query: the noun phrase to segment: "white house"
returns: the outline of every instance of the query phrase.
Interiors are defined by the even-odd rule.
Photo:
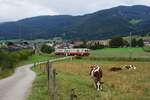
[[[144,45],[146,46],[150,46],[150,40],[144,40]]]

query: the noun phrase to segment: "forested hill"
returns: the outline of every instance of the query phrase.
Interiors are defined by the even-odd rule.
[[[27,39],[36,38],[48,38],[52,37],[59,36],[66,38],[70,38],[77,39],[75,38],[86,39],[100,39],[109,38],[115,36],[124,36],[129,35],[129,32],[133,32],[135,34],[145,34],[149,32],[150,32],[150,7],[146,6],[138,5],[134,5],[136,6],[120,6],[109,9],[103,10],[93,13],[81,16],[58,15],[56,16],[41,16],[23,19],[15,22],[0,23],[0,39],[9,38],[29,38]]]

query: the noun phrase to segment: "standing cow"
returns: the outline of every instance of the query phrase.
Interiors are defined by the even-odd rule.
[[[100,89],[102,89],[102,84],[101,79],[103,75],[101,67],[97,65],[92,65],[90,68],[90,75],[94,81],[94,85],[98,92]]]

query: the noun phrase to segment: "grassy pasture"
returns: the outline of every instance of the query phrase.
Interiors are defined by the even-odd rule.
[[[57,57],[54,57],[56,56],[45,54],[41,54],[43,55],[33,55],[31,56],[26,60],[22,62],[21,61],[21,65],[26,64],[30,64],[35,62],[39,62],[49,60]]]
[[[149,52],[150,54],[150,46],[146,46],[142,49],[146,52]]]
[[[149,75],[150,66],[149,68],[150,62],[128,62],[122,61],[118,62],[104,61],[99,61],[79,60],[74,60],[72,61],[66,61],[55,63],[53,64],[56,69],[58,74],[57,77],[57,87],[59,100],[69,100],[69,96],[71,88],[75,88],[76,92],[78,96],[78,100],[149,100],[150,98],[150,73]],[[34,69],[37,73],[37,77],[33,85],[33,89],[31,94],[28,99],[29,100],[50,100],[48,99],[47,86],[47,75],[44,73],[38,67]],[[96,64],[104,66],[102,67],[104,75],[103,80],[104,81],[103,90],[98,92],[93,88],[92,82],[93,82],[89,76],[89,71],[88,66],[92,65],[90,64]],[[137,70],[131,71],[127,70],[123,70],[119,72],[110,72],[109,69],[113,66],[120,66],[125,65],[128,64],[132,64],[137,66]]]
[[[90,57],[103,57],[107,58],[111,57],[118,58],[116,57],[125,58],[129,58],[131,54],[132,59],[133,58],[150,58],[150,53],[146,52],[143,52],[145,51],[141,48],[107,48],[105,49],[95,50],[91,51],[91,53]]]

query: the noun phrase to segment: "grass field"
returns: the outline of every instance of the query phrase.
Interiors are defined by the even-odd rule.
[[[150,100],[150,73],[149,75],[150,66],[149,68],[150,62],[128,62],[122,61],[118,62],[106,61],[100,61],[80,60],[74,60],[72,61],[66,61],[55,63],[52,65],[56,68],[58,75],[56,76],[57,80],[57,89],[59,100],[69,100],[70,89],[74,88],[78,97],[78,100]],[[33,85],[33,89],[31,94],[28,99],[29,100],[50,100],[48,99],[47,80],[47,75],[40,70],[38,66],[37,68],[33,69],[37,72],[37,77]],[[95,90],[92,84],[93,81],[91,79],[88,74],[89,74],[89,70],[88,67],[92,64],[97,64],[102,66],[103,71],[104,75],[103,80],[104,81],[103,90],[98,92]],[[120,66],[128,64],[132,64],[138,67],[135,71],[123,70],[119,72],[110,72],[109,69],[113,66]]]
[[[116,57],[125,58],[129,58],[131,56],[133,58],[150,58],[150,53],[148,52],[144,52],[143,48],[108,48],[104,49],[96,50],[91,51],[91,55],[89,56],[94,57],[103,57],[107,58],[111,57],[118,58]]]
[[[58,58],[56,56],[45,54],[41,54],[43,55],[34,55],[30,56],[27,60],[20,62],[20,65],[27,64],[31,64],[32,63],[44,61],[49,60],[54,58]]]

